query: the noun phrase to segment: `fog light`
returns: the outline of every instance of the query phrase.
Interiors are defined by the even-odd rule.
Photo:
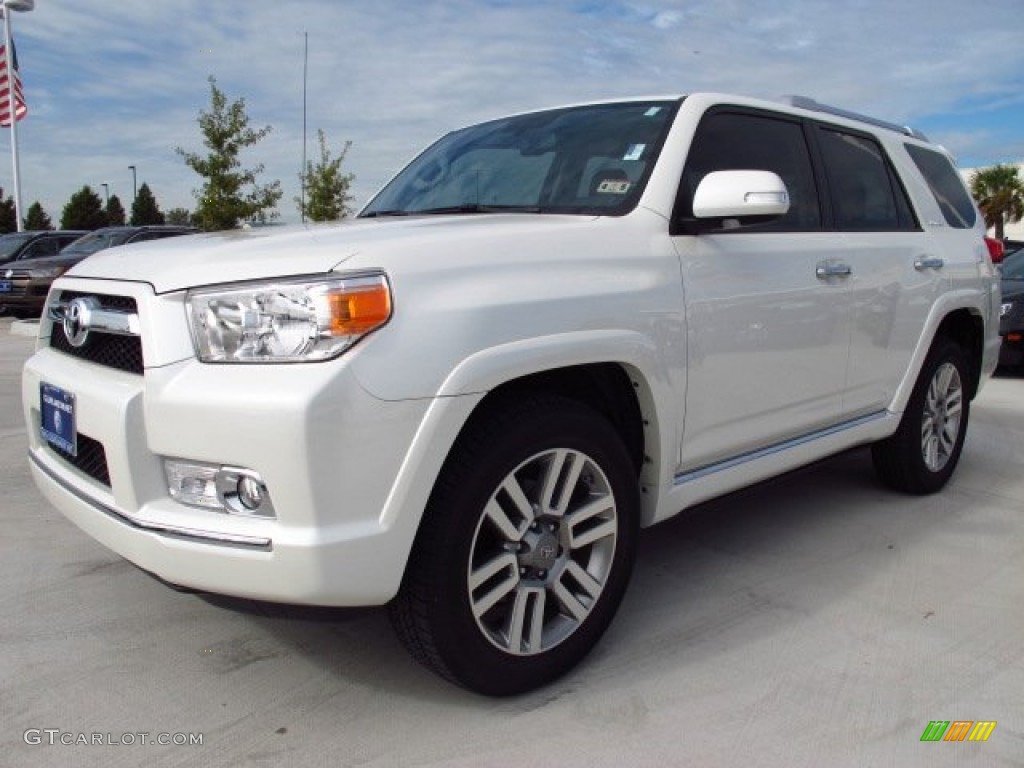
[[[239,481],[237,487],[238,498],[247,509],[255,511],[261,507],[265,499],[264,487],[259,481],[252,477],[248,476],[244,476]]]
[[[255,471],[243,468],[166,459],[164,463],[169,493],[172,498],[182,504],[229,513],[274,518],[276,514],[267,488],[261,476]]]

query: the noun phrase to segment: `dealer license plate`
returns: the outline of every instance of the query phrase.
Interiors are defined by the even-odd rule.
[[[70,456],[77,456],[77,437],[74,394],[47,383],[40,383],[41,424],[41,438]]]

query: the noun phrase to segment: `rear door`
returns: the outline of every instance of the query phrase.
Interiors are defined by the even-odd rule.
[[[851,332],[850,355],[843,405],[844,420],[883,411],[891,401],[904,374],[934,301],[948,289],[944,263],[930,235],[921,229],[903,185],[882,145],[873,135],[828,125],[817,125],[815,138],[820,151],[834,226],[848,243],[846,262],[850,268]]]

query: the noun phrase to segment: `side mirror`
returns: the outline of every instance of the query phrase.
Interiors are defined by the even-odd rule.
[[[703,177],[699,183],[693,198],[693,213],[703,229],[729,228],[766,222],[784,215],[788,212],[790,200],[785,184],[776,173],[768,171],[729,170],[712,172]]]

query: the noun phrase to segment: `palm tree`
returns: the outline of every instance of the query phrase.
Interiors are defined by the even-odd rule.
[[[995,227],[995,237],[999,240],[1004,240],[1004,227],[1006,223],[1017,223],[1024,217],[1024,181],[1020,178],[1018,166],[1000,164],[989,168],[979,169],[972,174],[970,180],[971,193],[983,213],[987,227]]]

